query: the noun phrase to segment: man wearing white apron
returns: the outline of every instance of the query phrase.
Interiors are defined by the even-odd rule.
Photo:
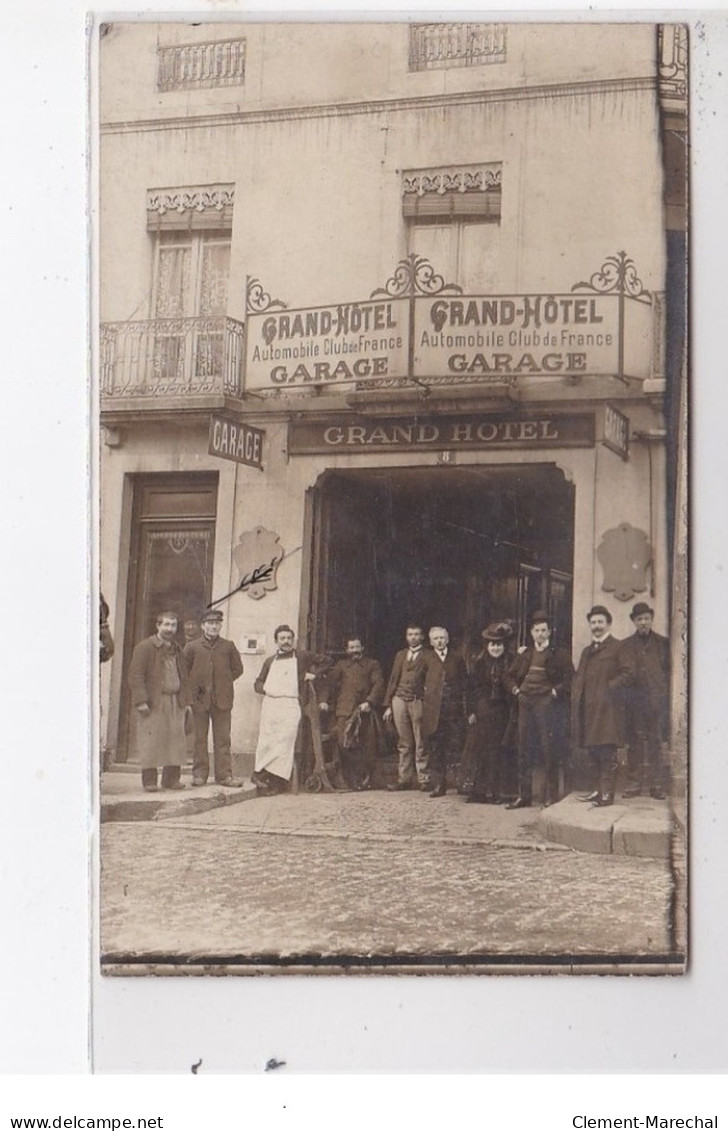
[[[268,794],[281,791],[292,776],[295,749],[302,715],[301,704],[307,683],[316,680],[316,670],[326,665],[328,658],[310,653],[295,651],[295,632],[287,625],[280,625],[274,633],[277,652],[265,661],[254,686],[255,691],[263,697],[259,734],[252,780],[261,792]]]

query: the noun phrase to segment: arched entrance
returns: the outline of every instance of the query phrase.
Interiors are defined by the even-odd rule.
[[[405,625],[411,619],[446,625],[455,644],[468,655],[481,649],[480,631],[490,620],[508,618],[516,622],[523,643],[528,615],[541,606],[550,611],[558,644],[571,648],[572,584],[574,545],[574,487],[554,464],[348,470],[325,471],[309,494],[310,564],[302,609],[308,613],[303,628],[308,644],[318,650],[338,650],[347,631],[362,633],[370,652],[387,667],[403,641]]]

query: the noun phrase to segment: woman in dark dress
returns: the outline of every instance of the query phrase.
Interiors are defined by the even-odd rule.
[[[512,700],[504,677],[510,661],[505,649],[510,636],[509,626],[502,623],[489,625],[482,633],[486,648],[473,665],[469,688],[470,723],[473,729],[472,739],[475,755],[475,770],[472,792],[466,800],[470,803],[502,803],[501,793],[504,753],[503,743],[508,725]]]

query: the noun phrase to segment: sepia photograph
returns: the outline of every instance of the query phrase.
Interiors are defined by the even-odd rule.
[[[676,22],[454,22],[158,18],[97,23],[95,278],[93,389],[99,656],[93,772],[99,787],[98,964],[105,975],[450,974],[684,975],[688,962],[688,603],[688,27]]]

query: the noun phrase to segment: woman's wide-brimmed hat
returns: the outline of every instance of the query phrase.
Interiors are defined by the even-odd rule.
[[[511,630],[509,626],[503,623],[493,623],[483,630],[482,637],[485,641],[490,641],[505,644],[511,635]]]

